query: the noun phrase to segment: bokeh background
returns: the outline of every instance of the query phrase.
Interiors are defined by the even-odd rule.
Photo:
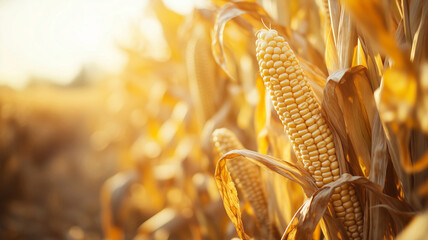
[[[135,163],[145,157],[157,158],[162,148],[159,143],[146,137],[150,120],[147,111],[151,111],[154,118],[164,121],[171,115],[171,109],[158,109],[156,101],[150,110],[150,101],[163,98],[169,81],[180,81],[184,73],[171,58],[171,50],[165,38],[164,30],[157,16],[171,12],[178,24],[182,24],[186,15],[191,15],[195,1],[125,0],[90,1],[72,0],[5,0],[0,3],[0,239],[103,239],[101,208],[101,189],[106,180],[119,172],[125,172],[114,182],[121,186],[136,180]],[[105,208],[112,208],[114,213],[130,211],[136,216],[115,217],[115,221],[126,221],[127,239],[135,236],[138,225],[164,207],[164,192],[157,190],[147,197],[142,186],[137,184],[131,190],[142,195],[132,198],[141,210],[118,210],[124,201],[119,189],[120,199]],[[168,180],[176,172],[168,165],[152,173]],[[164,134],[176,134],[167,128]],[[171,34],[178,37],[177,28]],[[157,131],[160,126],[153,126],[153,132]],[[133,208],[135,204],[124,204]],[[169,106],[174,106],[174,99]],[[152,72],[154,65],[157,71]]]
[[[243,1],[221,0],[0,0],[0,239],[63,239],[72,240],[129,239],[233,239],[251,236],[255,239],[278,239],[284,232],[286,237],[303,236],[314,239],[339,239],[346,234],[340,218],[333,218],[334,212],[328,201],[335,188],[318,189],[296,154],[270,99],[259,70],[256,54],[256,34],[261,29],[275,29],[288,42],[302,69],[335,139],[337,158],[342,176],[331,185],[352,182],[364,213],[363,234],[367,239],[426,239],[428,216],[428,27],[428,0],[251,0]],[[228,128],[241,142],[244,149],[223,155],[214,149],[212,134],[217,128]],[[256,163],[257,181],[253,181],[242,170],[228,176],[234,160],[242,168],[243,161]],[[261,208],[248,199],[258,182],[256,195],[264,203]],[[266,212],[267,220],[259,217],[257,211]]]

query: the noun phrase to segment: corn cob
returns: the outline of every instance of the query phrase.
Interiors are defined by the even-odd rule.
[[[198,112],[202,114],[201,122],[203,123],[212,117],[215,113],[217,100],[215,94],[217,75],[216,68],[216,64],[211,52],[210,40],[206,35],[204,29],[201,27],[195,30],[196,32],[194,37],[189,41],[186,52],[186,61],[189,80],[189,86],[192,99],[196,105]]]
[[[257,166],[247,160],[243,157],[238,158],[226,163],[226,166],[230,173],[233,180],[236,184],[238,189],[241,191],[245,198],[250,204],[254,212],[261,229],[261,235],[265,237],[269,235],[272,240],[273,226],[270,222],[268,214],[268,208],[267,199],[261,180],[261,174]],[[224,128],[216,129],[213,133],[213,141],[217,152],[222,155],[232,150],[243,149],[242,145],[234,134],[230,131]]]
[[[263,30],[258,31],[257,38],[257,57],[261,74],[266,87],[270,93],[273,103],[286,132],[292,143],[293,149],[306,170],[312,175],[318,187],[322,186],[338,179],[340,172],[335,152],[335,147],[332,134],[321,112],[320,107],[316,100],[296,57],[285,40],[274,30]],[[363,217],[361,208],[354,189],[351,185],[345,184],[340,187],[336,188],[331,201],[337,217],[343,221],[349,239],[362,239],[363,227]]]

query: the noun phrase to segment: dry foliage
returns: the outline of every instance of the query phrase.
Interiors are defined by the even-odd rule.
[[[149,6],[162,26],[169,53],[168,60],[159,60],[144,54],[145,39],[136,39],[135,46],[122,47],[130,59],[123,72],[108,82],[101,93],[101,99],[110,101],[103,113],[106,119],[113,119],[120,129],[99,129],[93,144],[104,150],[108,146],[114,149],[118,172],[103,183],[100,196],[103,235],[105,239],[267,239],[281,236],[285,239],[349,239],[342,221],[337,219],[330,200],[336,188],[348,184],[354,187],[363,212],[363,239],[426,239],[428,181],[428,1],[420,0],[281,0],[237,1],[213,0],[204,8],[197,8],[188,16],[182,16],[165,7],[162,2],[153,0]],[[279,119],[260,75],[256,55],[256,34],[261,29],[274,29],[287,41],[297,57],[332,132],[341,174],[339,179],[319,188],[297,157]],[[234,181],[245,181],[245,175],[240,178],[228,170],[234,161],[246,161],[260,168],[260,181],[265,194],[269,223],[260,223],[254,205],[248,202],[242,186]],[[215,152],[211,134],[218,128],[226,128],[235,134],[245,148],[230,151],[220,156]],[[98,121],[87,124],[96,130]],[[267,224],[271,227],[269,231],[261,229]],[[102,142],[106,135],[110,142]],[[2,165],[2,172],[9,171]]]

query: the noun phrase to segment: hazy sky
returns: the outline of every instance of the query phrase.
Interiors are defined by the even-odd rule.
[[[125,56],[116,48],[115,41],[120,39],[127,34],[131,22],[141,20],[148,0],[1,0],[0,5],[0,84],[8,84],[15,87],[22,87],[30,75],[51,79],[59,83],[68,83],[81,69],[82,64],[95,64],[100,67],[111,72],[118,72],[126,61]],[[164,0],[166,4],[175,10],[183,13],[190,12],[194,0]],[[144,29],[150,32],[160,32],[159,26],[153,21],[146,19],[150,24]]]

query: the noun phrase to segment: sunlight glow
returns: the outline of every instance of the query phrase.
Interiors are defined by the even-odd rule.
[[[163,0],[165,4],[168,8],[172,9],[177,12],[181,14],[189,14],[193,9],[194,5],[197,5],[197,0]],[[204,2],[200,0],[199,0],[199,2]]]
[[[21,87],[25,85],[29,77],[45,78],[58,83],[66,83],[71,81],[78,73],[83,65],[90,65],[107,72],[112,73],[120,71],[127,59],[118,49],[115,41],[128,33],[130,22],[140,19],[148,0],[106,0],[102,1],[76,0],[72,1],[60,0],[16,0],[0,2],[0,85],[5,83],[14,87]]]

